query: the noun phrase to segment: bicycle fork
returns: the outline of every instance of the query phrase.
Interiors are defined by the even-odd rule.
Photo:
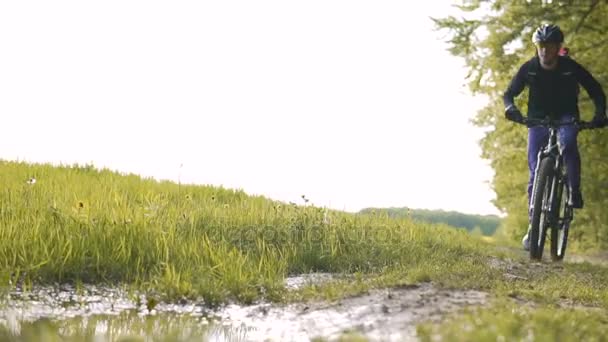
[[[542,164],[542,159],[546,157],[545,153],[542,149],[538,152],[536,165],[535,167],[533,183],[532,191],[531,195],[529,199],[529,221],[531,221],[532,214],[534,210],[534,204],[535,200],[536,188],[538,185],[538,181],[540,165]]]
[[[553,175],[551,183],[551,186],[548,198],[548,202],[542,210],[547,210],[548,223],[550,227],[555,228],[558,226],[559,213],[561,202],[562,189],[564,180],[561,174],[560,162],[559,157],[555,162],[553,168]]]

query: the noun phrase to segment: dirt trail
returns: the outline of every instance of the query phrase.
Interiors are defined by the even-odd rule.
[[[608,266],[608,252],[598,253],[585,255],[577,254],[569,254],[571,255],[566,254],[565,259],[566,262],[575,263],[579,263],[588,262],[597,265]]]
[[[584,254],[574,253],[570,251],[567,251],[563,261],[563,263],[582,263],[587,262],[591,264],[603,266],[608,266],[608,252],[600,252],[589,254]],[[497,248],[497,250],[502,251],[506,251],[527,261],[529,255],[528,252],[518,247],[508,247],[502,246]],[[543,263],[551,264],[548,246],[545,246],[545,251],[543,257]],[[558,263],[552,263],[555,264],[560,264]]]
[[[240,325],[247,327],[247,340],[258,341],[269,339],[275,341],[306,341],[319,336],[332,340],[340,336],[345,332],[355,331],[374,341],[416,341],[416,327],[419,322],[439,320],[447,314],[469,306],[486,304],[488,294],[477,291],[440,290],[427,283],[418,285],[386,290],[372,290],[368,294],[344,299],[334,303],[301,303],[284,306],[267,304],[263,304],[245,307],[239,306],[229,306],[222,310],[224,324],[229,323],[236,327]]]

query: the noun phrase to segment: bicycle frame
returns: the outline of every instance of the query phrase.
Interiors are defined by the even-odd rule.
[[[515,122],[531,127],[539,126],[548,128],[549,136],[546,145],[537,153],[537,164],[534,171],[535,175],[532,186],[532,195],[530,199],[529,208],[530,230],[528,231],[530,259],[542,261],[542,257],[547,231],[551,229],[551,257],[553,261],[559,261],[563,259],[566,247],[569,228],[574,215],[570,196],[571,191],[568,180],[562,149],[559,143],[558,134],[559,126],[575,125],[579,131],[600,127],[587,122],[583,122],[576,119],[566,121],[548,119],[523,118]]]
[[[535,178],[533,184],[532,194],[533,194],[529,204],[529,213],[532,213],[534,206],[534,194],[536,193],[537,179],[539,175],[538,171],[542,161],[544,158],[551,157],[555,161],[554,168],[554,176],[549,193],[549,200],[547,204],[552,204],[556,203],[556,197],[558,197],[558,192],[567,182],[567,176],[564,170],[563,156],[561,152],[561,148],[557,136],[557,128],[552,126],[549,129],[549,136],[547,144],[538,152],[537,163],[535,170]],[[541,209],[546,212],[549,219],[549,226],[552,226],[557,223],[555,219],[559,219],[559,205],[549,206]],[[572,211],[568,204],[569,211],[568,209],[564,220],[572,221]]]

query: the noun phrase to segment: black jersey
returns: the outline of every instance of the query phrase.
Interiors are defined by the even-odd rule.
[[[572,115],[579,117],[578,101],[579,85],[583,87],[592,99],[596,107],[596,113],[604,114],[606,110],[606,96],[601,86],[585,68],[569,57],[559,56],[558,67],[553,70],[546,70],[541,67],[539,58],[535,57],[524,63],[510,83],[503,97],[505,107],[513,105],[515,97],[521,93],[527,85],[529,89],[528,108],[528,116],[534,118],[558,118],[564,115]]]

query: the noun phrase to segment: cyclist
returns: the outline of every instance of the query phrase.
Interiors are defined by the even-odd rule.
[[[532,40],[536,47],[536,55],[522,65],[517,73],[511,81],[503,97],[506,118],[516,122],[523,122],[523,115],[514,103],[514,98],[520,94],[527,85],[529,90],[528,107],[528,117],[538,119],[549,118],[566,122],[579,118],[578,100],[579,84],[585,89],[595,104],[595,114],[591,124],[596,127],[605,127],[608,123],[606,115],[606,96],[600,84],[588,71],[569,56],[560,56],[560,49],[564,39],[564,35],[559,26],[552,24],[544,24],[537,28],[533,34]],[[567,170],[570,193],[569,204],[574,208],[583,208],[583,200],[580,186],[580,157],[577,144],[578,128],[574,125],[566,125],[559,128],[558,136],[563,153]],[[547,142],[549,134],[547,127],[530,127],[528,133],[528,163],[530,175],[528,185],[528,203],[530,207],[534,177],[537,162],[538,152]],[[528,233],[521,239],[525,249],[529,250]]]

